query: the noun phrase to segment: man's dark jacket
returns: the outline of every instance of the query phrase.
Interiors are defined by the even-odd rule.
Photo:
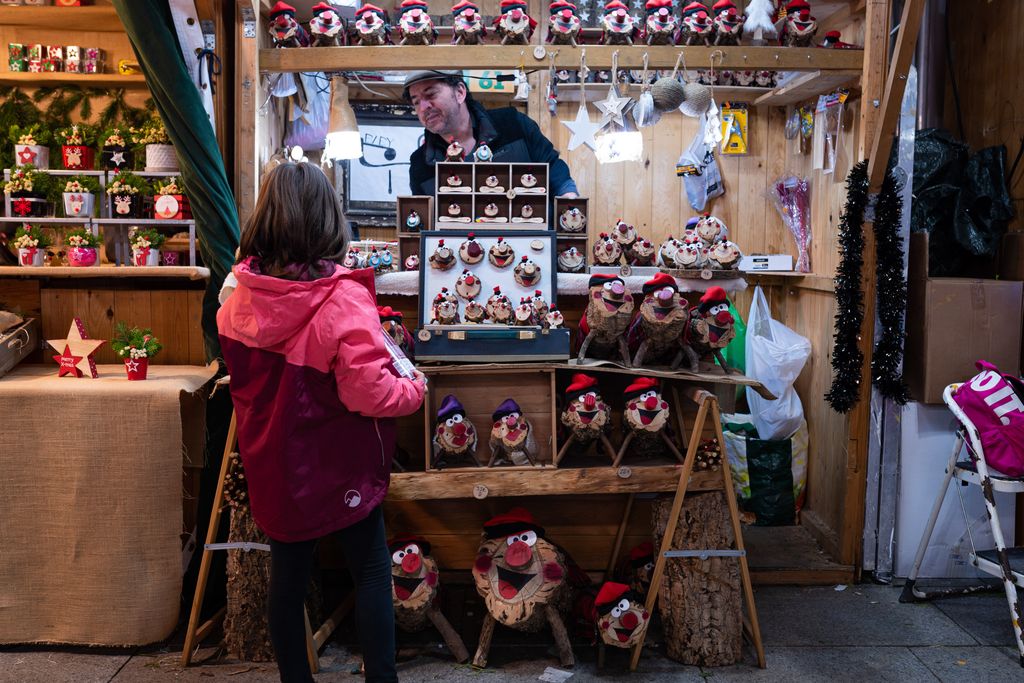
[[[474,100],[467,103],[474,127],[474,137],[478,145],[486,143],[493,153],[493,162],[517,163],[528,162],[549,164],[550,189],[553,196],[578,192],[567,165],[533,120],[513,108],[486,110]],[[444,161],[448,143],[437,134],[425,130],[425,143],[410,156],[410,186],[413,194],[430,195],[435,194],[435,162]]]

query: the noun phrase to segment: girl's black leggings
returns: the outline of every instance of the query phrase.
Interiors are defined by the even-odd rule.
[[[363,656],[366,680],[375,683],[398,682],[395,663],[395,632],[392,593],[391,559],[387,549],[382,510],[379,505],[364,520],[337,532],[356,588],[356,619]],[[311,575],[315,540],[287,543],[271,540],[271,572],[269,598],[269,628],[282,683],[313,683],[313,679],[307,659],[304,618],[304,602]]]

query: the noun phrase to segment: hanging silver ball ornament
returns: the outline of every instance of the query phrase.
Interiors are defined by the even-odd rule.
[[[685,97],[679,109],[686,115],[695,118],[703,115],[710,108],[712,101],[712,92],[709,86],[697,83],[686,83],[683,87]]]
[[[684,86],[678,79],[670,77],[664,77],[655,81],[651,88],[651,94],[654,100],[654,105],[656,110],[663,113],[672,111],[678,108],[683,104],[685,97]]]

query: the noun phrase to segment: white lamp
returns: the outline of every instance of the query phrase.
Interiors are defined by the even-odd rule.
[[[362,143],[355,114],[349,102],[347,78],[335,75],[331,80],[331,106],[329,120],[329,126],[323,156],[331,161],[362,158]]]
[[[595,137],[595,156],[600,163],[613,163],[627,161],[638,161],[642,158],[643,146],[643,134],[638,131],[632,120],[632,116],[627,116],[628,108],[623,113],[623,124],[618,124],[613,120],[609,122],[603,132],[599,132]]]

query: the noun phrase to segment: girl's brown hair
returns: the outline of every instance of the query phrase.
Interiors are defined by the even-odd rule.
[[[260,262],[260,269],[267,274],[282,273],[289,266],[312,266],[322,259],[341,264],[348,250],[349,231],[338,199],[331,184],[322,170],[313,164],[286,162],[271,170],[265,177],[254,211],[244,225],[240,243],[240,258],[256,257]]]

